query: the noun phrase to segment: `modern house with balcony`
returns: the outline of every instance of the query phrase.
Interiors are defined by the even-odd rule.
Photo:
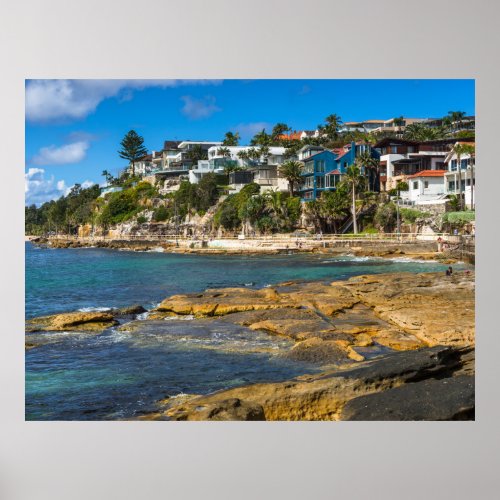
[[[253,178],[248,182],[254,182],[262,186],[262,191],[269,189],[287,190],[287,181],[279,176],[279,167],[285,160],[285,147],[270,147],[267,155],[256,158],[241,158],[241,152],[246,153],[253,150],[259,150],[259,147],[243,146],[223,147],[226,151],[224,156],[220,151],[221,146],[215,146],[208,149],[208,159],[210,167],[214,170],[227,168],[228,166],[235,167],[251,172]],[[249,179],[248,175],[243,179]],[[241,184],[241,181],[235,184]]]
[[[368,120],[356,122],[345,122],[343,125],[342,131],[355,131],[371,133],[389,132],[394,134],[396,136],[400,136],[408,125],[419,122],[425,121],[425,119],[419,118],[414,118],[403,117],[399,118],[392,118],[385,120]]]
[[[451,149],[456,141],[456,138],[419,142],[395,138],[384,138],[373,146],[380,153],[380,177],[382,190],[388,191],[396,188],[398,182],[408,182],[408,176],[413,175],[426,170],[445,170],[445,160]],[[473,140],[464,139],[468,142]]]
[[[369,144],[352,142],[342,148],[331,150],[314,146],[306,146],[300,150],[299,155],[304,165],[302,175],[303,181],[300,190],[302,201],[308,201],[315,200],[325,191],[331,191],[335,190],[349,166],[353,165],[357,157],[364,153],[368,153],[374,158],[378,159],[379,155],[378,151],[374,150]],[[377,192],[379,189],[379,182],[377,174],[371,180],[371,185]],[[366,172],[362,166],[361,173],[364,175],[372,175],[367,170]]]
[[[464,197],[465,205],[472,210],[475,206],[476,191],[475,193],[475,159],[468,154],[462,155],[459,164],[456,152],[450,151],[445,160],[445,164],[447,168],[445,175],[444,189],[446,194],[451,195],[451,194],[459,196],[460,192],[460,181],[462,182],[461,191]],[[472,142],[466,142],[460,141],[460,144],[476,145]],[[461,178],[459,181],[459,169]]]
[[[322,192],[327,191],[334,190],[340,181],[341,173],[337,168],[336,154],[329,150],[324,149],[323,151],[319,151],[303,159],[302,177],[303,181],[300,188],[300,194],[303,201],[308,201],[315,200],[320,196]]]

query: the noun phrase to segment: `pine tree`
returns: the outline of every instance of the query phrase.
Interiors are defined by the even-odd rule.
[[[118,153],[120,157],[127,160],[131,163],[132,167],[132,176],[136,175],[135,174],[135,162],[139,159],[147,154],[147,150],[144,145],[144,141],[143,137],[139,136],[134,130],[130,130],[124,137],[120,144],[122,148]]]

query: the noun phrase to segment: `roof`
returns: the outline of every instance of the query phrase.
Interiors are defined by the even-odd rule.
[[[177,146],[178,148],[182,148],[189,144],[202,145],[206,145],[210,144],[211,145],[218,146],[222,145],[222,141],[195,141],[188,140],[184,141],[180,141]]]
[[[412,178],[435,177],[442,177],[449,171],[445,170],[426,170],[419,172],[419,173],[408,176],[409,179]]]
[[[326,173],[326,175],[333,175],[331,174],[337,175],[341,175],[341,172],[337,169],[334,170]]]
[[[164,143],[163,149],[165,150],[178,149],[178,145],[179,145],[181,141],[177,141],[166,140]]]

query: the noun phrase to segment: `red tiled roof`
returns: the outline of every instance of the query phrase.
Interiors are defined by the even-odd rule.
[[[410,178],[425,177],[441,177],[445,175],[448,171],[446,170],[424,170],[420,172],[419,173],[408,176],[409,180]]]
[[[340,154],[337,158],[337,160],[341,158],[346,155],[349,151],[344,151],[344,152]]]
[[[333,174],[337,175],[341,175],[341,172],[337,169],[330,172],[325,173],[328,175]]]
[[[288,134],[281,134],[279,137],[279,139],[284,140],[300,140],[302,132],[303,131],[298,131],[300,132],[295,132]]]

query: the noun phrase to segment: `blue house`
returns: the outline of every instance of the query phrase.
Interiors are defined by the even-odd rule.
[[[324,150],[303,159],[304,166],[302,172],[303,182],[300,189],[301,197],[304,201],[316,200],[324,190],[335,190],[336,183],[340,181],[340,172],[335,172],[336,168],[336,154],[328,150]]]
[[[321,193],[325,191],[334,191],[348,167],[354,164],[356,157],[367,151],[374,158],[379,158],[379,153],[367,144],[357,144],[351,141],[351,144],[340,150],[331,151],[326,149],[311,155],[302,159],[304,166],[302,175],[303,181],[300,190],[302,201],[308,201],[315,200],[320,197]],[[375,190],[379,190],[379,180],[377,175],[371,171],[365,172],[363,167],[361,174],[375,176],[377,179],[371,179],[370,185],[375,186]]]

